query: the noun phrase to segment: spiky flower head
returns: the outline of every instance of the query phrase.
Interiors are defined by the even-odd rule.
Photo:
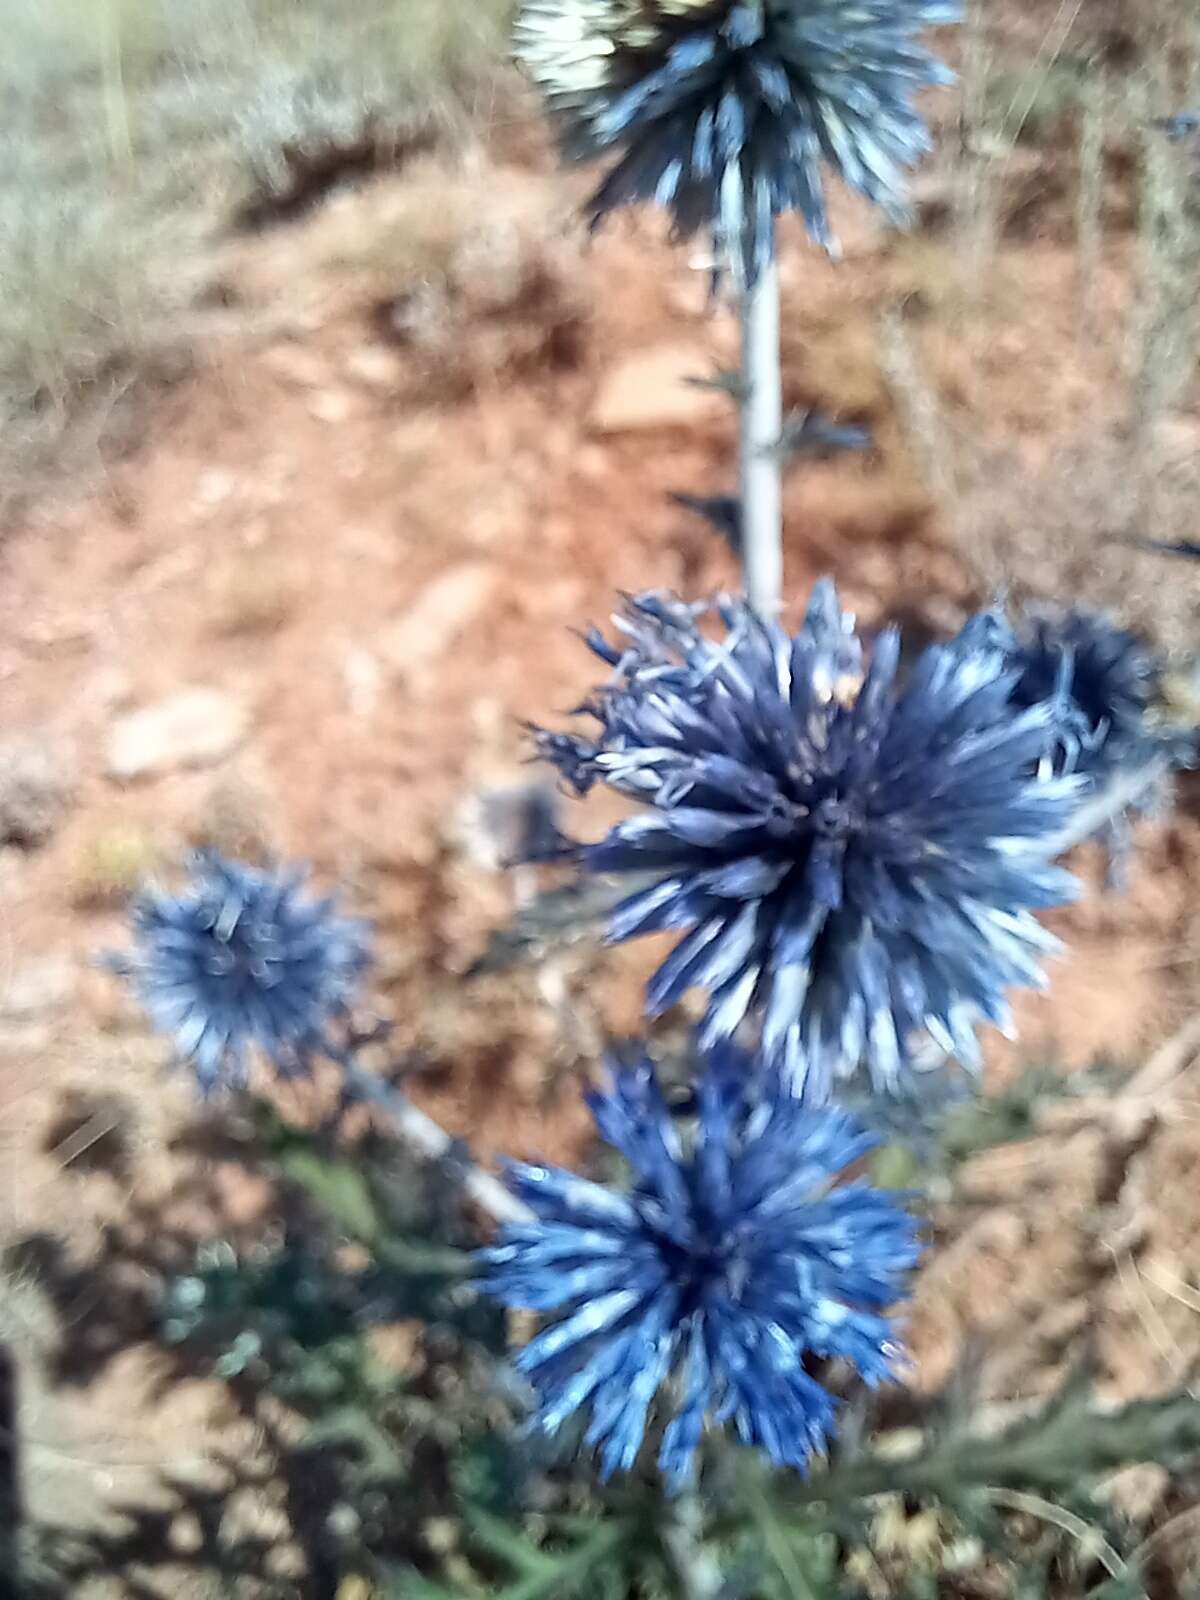
[[[1043,983],[1038,959],[1058,946],[1031,913],[1071,898],[1075,882],[1046,856],[1077,802],[1082,779],[1039,774],[1058,716],[1053,700],[1017,710],[1010,704],[1015,678],[1001,649],[957,643],[927,648],[900,682],[898,632],[882,632],[868,659],[828,580],[817,586],[804,625],[794,638],[737,602],[721,603],[725,638],[705,637],[694,609],[648,595],[631,602],[620,649],[593,632],[588,641],[615,671],[584,709],[600,726],[593,737],[543,732],[539,749],[579,793],[598,781],[652,808],[577,851],[585,870],[642,875],[642,885],[615,909],[608,930],[612,941],[669,930],[683,935],[649,983],[648,1010],[659,1014],[693,987],[709,991],[702,1035],[705,1046],[732,1037],[748,1017],[761,1017],[762,1047],[798,1093],[818,1102],[864,1061],[877,1088],[900,1087],[921,1030],[972,1067],[979,1062],[974,1027],[980,1018],[1007,1027],[1006,989]]]
[[[899,1298],[919,1253],[915,1224],[892,1198],[857,1181],[835,1187],[838,1176],[876,1142],[845,1113],[807,1107],[744,1065],[737,1083],[711,1065],[698,1076],[694,1127],[680,1127],[667,1108],[650,1063],[613,1067],[610,1089],[589,1098],[600,1134],[628,1162],[633,1187],[626,1193],[554,1167],[513,1165],[510,1186],[535,1214],[530,1222],[509,1226],[481,1259],[488,1290],[505,1304],[545,1314],[547,1323],[517,1359],[538,1395],[537,1426],[551,1436],[578,1412],[590,1414],[585,1443],[599,1448],[603,1476],[632,1467],[651,1428],[665,1422],[657,1460],[673,1490],[688,1480],[705,1423],[733,1421],[741,1442],[763,1448],[776,1463],[802,1468],[830,1435],[836,1401],[806,1367],[807,1357],[842,1357],[871,1385],[890,1377],[899,1352],[886,1312]]]
[[[252,1056],[260,1053],[281,1076],[306,1073],[317,1056],[337,1052],[336,1032],[352,1004],[370,956],[367,925],[338,915],[333,898],[315,898],[303,889],[304,869],[270,870],[227,860],[209,851],[192,857],[188,882],[177,895],[154,890],[141,895],[133,907],[134,950],[110,962],[131,984],[156,1030],[172,1038],[178,1058],[192,1068],[203,1093],[245,1085]]]
[[[1014,705],[1024,708],[1048,700],[1058,706],[1057,738],[1050,756],[1055,772],[1078,772],[1101,784],[1123,766],[1148,760],[1157,741],[1148,718],[1161,668],[1145,643],[1100,613],[1084,608],[1032,609],[1011,624],[997,611],[974,617],[962,634],[970,647],[985,637],[1004,653],[1016,677],[1011,694]]]
[[[589,204],[593,225],[619,206],[649,200],[669,207],[679,237],[707,228],[751,281],[771,255],[775,218],[787,211],[799,212],[815,242],[833,248],[824,192],[822,165],[899,221],[904,219],[903,172],[930,148],[927,130],[913,103],[915,92],[951,76],[914,38],[922,28],[958,19],[958,0],[525,0],[516,22],[516,53],[542,91],[558,124],[564,151],[571,159],[618,157]]]

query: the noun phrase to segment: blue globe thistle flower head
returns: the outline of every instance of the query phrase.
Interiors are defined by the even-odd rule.
[[[733,1036],[748,1018],[761,1021],[762,1049],[800,1095],[827,1100],[835,1081],[865,1064],[877,1090],[901,1088],[921,1032],[972,1067],[979,1063],[974,1027],[981,1018],[1008,1028],[1007,989],[1043,983],[1039,959],[1058,947],[1032,914],[1071,898],[1075,881],[1046,857],[1084,787],[1082,778],[1039,771],[1057,724],[1052,701],[1013,708],[1014,672],[991,644],[930,646],[899,681],[899,634],[883,632],[868,659],[830,582],[816,588],[805,623],[794,638],[735,601],[721,604],[726,636],[714,639],[657,596],[632,601],[626,637],[652,636],[658,648],[600,649],[614,674],[583,709],[600,725],[592,736],[541,735],[540,751],[578,792],[599,781],[651,808],[576,851],[585,871],[641,874],[641,885],[612,913],[608,933],[613,942],[660,931],[683,935],[648,984],[648,1011],[658,1015],[693,988],[709,991],[701,1037],[706,1047]]]
[[[906,218],[902,174],[930,148],[929,134],[913,103],[916,92],[952,77],[915,39],[924,27],[958,20],[958,0],[525,0],[516,20],[515,49],[558,121],[564,152],[575,160],[615,155],[615,163],[589,203],[593,226],[618,207],[648,200],[669,207],[679,237],[707,228],[751,282],[772,254],[775,218],[786,211],[798,212],[815,242],[833,249],[822,175],[823,165],[899,222]]]
[[[155,891],[140,896],[133,909],[134,951],[112,959],[111,965],[129,980],[156,1030],[170,1037],[180,1060],[190,1066],[203,1093],[245,1086],[252,1056],[259,1053],[283,1077],[306,1073],[317,1056],[337,1053],[336,1029],[346,1017],[371,956],[367,925],[338,915],[333,898],[316,898],[305,892],[303,869],[275,870],[253,867],[204,851],[191,858],[189,880],[178,895]]]
[[[838,1176],[876,1142],[843,1112],[805,1107],[745,1061],[736,1091],[727,1070],[709,1066],[698,1075],[694,1124],[689,1130],[671,1117],[649,1061],[613,1067],[610,1088],[589,1097],[600,1134],[628,1163],[633,1187],[626,1193],[554,1167],[514,1164],[510,1186],[535,1214],[529,1222],[508,1226],[480,1259],[485,1287],[503,1304],[544,1314],[544,1326],[517,1358],[538,1397],[535,1426],[552,1436],[576,1413],[589,1417],[584,1443],[599,1450],[602,1476],[633,1467],[648,1434],[662,1427],[658,1461],[672,1492],[688,1482],[705,1425],[733,1423],[741,1442],[764,1449],[774,1462],[802,1469],[830,1436],[837,1402],[810,1371],[812,1357],[842,1357],[871,1386],[890,1378],[901,1354],[887,1311],[900,1299],[919,1253],[916,1224],[892,1196]]]
[[[962,635],[969,648],[986,635],[1006,656],[1011,670],[1018,674],[1012,690],[1012,704],[1022,708],[1049,701],[1057,707],[1058,724],[1049,760],[1056,772],[1077,772],[1101,784],[1120,767],[1149,759],[1157,742],[1149,718],[1161,667],[1144,643],[1100,613],[1083,608],[1062,608],[1054,610],[1032,610],[1011,625],[996,611],[972,619]]]

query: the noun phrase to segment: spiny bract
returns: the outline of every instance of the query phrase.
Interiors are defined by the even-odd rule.
[[[593,225],[619,206],[649,200],[669,207],[680,236],[708,229],[751,281],[773,253],[774,220],[785,211],[798,211],[814,241],[833,249],[821,164],[897,220],[904,220],[903,175],[930,147],[928,132],[912,101],[917,90],[949,81],[950,75],[913,37],[925,27],[958,19],[958,0],[526,0],[517,17],[516,51],[557,117],[565,153],[572,159],[619,156],[590,202]]]
[[[599,781],[653,808],[577,851],[588,871],[642,874],[643,884],[612,913],[611,940],[667,930],[684,934],[648,985],[648,1010],[660,1014],[692,987],[708,990],[703,1042],[730,1039],[748,1017],[761,1018],[763,1050],[800,1094],[820,1102],[865,1060],[879,1089],[900,1086],[919,1030],[972,1066],[979,1060],[973,1025],[982,1018],[1007,1027],[1006,988],[1043,983],[1038,959],[1058,945],[1030,913],[1071,898],[1075,882],[1046,858],[1077,802],[1084,780],[1040,770],[1058,729],[1053,699],[1019,709],[1011,704],[1015,678],[999,649],[955,643],[927,648],[901,682],[899,634],[885,630],[865,666],[863,648],[830,583],[822,582],[794,639],[738,602],[723,602],[724,639],[703,636],[697,610],[650,594],[631,602],[618,649],[593,630],[588,643],[615,671],[584,708],[600,725],[594,738],[541,731],[538,748],[579,793]]]
[[[733,1421],[742,1442],[762,1447],[776,1463],[802,1468],[830,1432],[836,1402],[804,1365],[807,1356],[842,1357],[871,1385],[890,1376],[899,1352],[885,1311],[899,1299],[919,1253],[915,1223],[892,1198],[859,1182],[835,1186],[839,1174],[876,1142],[843,1112],[806,1108],[748,1063],[709,1065],[697,1077],[695,1127],[682,1129],[665,1106],[653,1069],[646,1061],[613,1069],[610,1089],[589,1097],[600,1133],[628,1162],[633,1184],[628,1194],[557,1168],[517,1164],[510,1171],[511,1188],[536,1213],[533,1221],[508,1227],[480,1259],[489,1292],[507,1305],[548,1314],[547,1324],[517,1358],[539,1396],[536,1425],[552,1436],[576,1413],[590,1413],[586,1443],[600,1448],[603,1475],[634,1465],[652,1419],[665,1422],[658,1459],[672,1490],[688,1481],[705,1420]]]
[[[251,1053],[258,1050],[282,1076],[307,1072],[315,1056],[337,1052],[333,1032],[346,1015],[370,958],[367,925],[338,915],[332,898],[318,899],[304,893],[302,869],[276,871],[253,867],[203,851],[192,859],[189,881],[180,893],[148,892],[138,899],[132,912],[135,946],[131,955],[114,957],[111,964],[129,980],[156,1029],[172,1038],[178,1057],[192,1067],[203,1092],[245,1085]]]

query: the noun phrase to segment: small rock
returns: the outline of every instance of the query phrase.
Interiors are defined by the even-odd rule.
[[[495,314],[508,310],[516,304],[529,277],[530,267],[528,247],[520,228],[510,216],[494,216],[486,219],[466,234],[454,251],[450,264],[450,275],[470,304],[479,312]]]
[[[1143,1526],[1160,1507],[1170,1487],[1170,1476],[1166,1468],[1154,1462],[1133,1463],[1119,1470],[1097,1486],[1097,1498],[1111,1505],[1122,1515],[1138,1526]]]
[[[332,425],[346,422],[353,409],[352,397],[344,390],[332,388],[318,391],[311,395],[308,402],[309,413],[317,420]]]
[[[36,737],[9,739],[0,744],[0,843],[32,848],[45,842],[54,831],[66,807],[68,786],[59,756],[48,742]]]
[[[329,382],[330,374],[328,365],[324,359],[302,345],[282,344],[268,351],[263,358],[264,364],[278,377],[298,388],[319,389]]]
[[[200,1552],[204,1545],[204,1533],[199,1519],[194,1513],[184,1512],[176,1516],[171,1523],[168,1534],[168,1541],[173,1552],[181,1556],[191,1556]]]
[[[196,687],[182,690],[157,703],[121,718],[113,725],[108,747],[107,770],[110,777],[124,781],[178,769],[211,766],[232,752],[245,738],[248,721],[243,707],[229,695],[213,689]]]
[[[401,387],[405,369],[404,359],[395,351],[378,345],[367,345],[351,352],[345,363],[346,376],[354,380],[370,392],[381,395],[390,395]]]
[[[377,318],[381,331],[400,345],[426,351],[435,351],[448,346],[453,316],[445,287],[424,281],[389,299],[377,308]]]
[[[376,658],[365,650],[351,649],[347,654],[343,664],[343,673],[350,710],[355,717],[365,718],[371,716],[376,709],[383,685],[383,676]]]
[[[1200,420],[1183,416],[1173,416],[1160,419],[1154,429],[1154,443],[1163,459],[1171,463],[1191,463],[1200,458]]]
[[[213,468],[206,471],[201,475],[197,485],[197,501],[204,506],[214,507],[224,503],[231,497],[238,483],[234,474],[224,469]]]
[[[99,669],[90,675],[86,688],[88,704],[104,714],[127,708],[133,696],[133,688],[130,676],[122,667],[114,666]]]
[[[674,276],[664,291],[671,308],[681,316],[696,321],[707,316],[712,309],[712,274],[710,270],[694,270]]]
[[[219,1530],[219,1538],[222,1545],[232,1549],[246,1542],[259,1543],[268,1546],[288,1539],[292,1530],[285,1511],[267,1499],[264,1493],[253,1487],[236,1489],[225,1502]]]
[[[0,975],[0,1022],[22,1024],[42,1020],[68,1005],[75,991],[77,975],[74,965],[65,957],[42,957],[26,960],[10,972]]]
[[[576,453],[575,468],[579,478],[589,482],[602,482],[611,470],[611,458],[609,450],[597,443],[583,444]]]
[[[263,1558],[264,1570],[269,1576],[290,1584],[302,1583],[309,1573],[308,1562],[303,1546],[298,1541],[290,1540],[266,1551]],[[339,1591],[338,1600],[343,1600],[344,1583]]]
[[[711,374],[714,363],[703,350],[691,345],[665,344],[629,356],[612,368],[604,379],[592,407],[591,424],[598,433],[607,434],[695,424],[722,417],[727,411],[727,403],[719,393],[687,381]]]
[[[410,610],[390,627],[380,642],[380,654],[398,677],[409,679],[429,667],[463,635],[488,607],[499,585],[500,570],[497,564],[489,562],[466,562],[449,570],[423,590]]]
[[[94,624],[70,613],[53,616],[39,616],[20,628],[17,636],[22,643],[38,651],[78,651],[90,643],[95,636]]]

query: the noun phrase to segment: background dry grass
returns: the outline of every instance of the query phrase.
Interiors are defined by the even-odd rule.
[[[491,125],[506,95],[505,33],[510,0],[369,0],[350,6],[314,0],[10,0],[0,78],[5,114],[0,149],[0,465],[9,493],[62,449],[69,425],[76,445],[113,440],[115,424],[136,425],[136,412],[122,404],[132,389],[173,370],[202,332],[196,318],[209,284],[208,246],[240,218],[264,220],[344,175],[398,161],[416,131],[425,142],[461,144]]]
[[[1200,152],[1194,142],[1168,140],[1157,120],[1200,101],[1200,23],[1174,0],[1138,4],[1030,6],[1020,16],[979,5],[970,8],[960,45],[961,96],[956,134],[945,134],[923,196],[933,239],[922,239],[924,266],[895,287],[880,323],[884,369],[901,428],[967,563],[985,590],[1048,597],[1076,596],[1109,608],[1174,654],[1191,654],[1200,613],[1200,592],[1190,573],[1174,570],[1167,586],[1159,564],[1127,546],[1129,538],[1187,539],[1197,537],[1200,386]],[[1073,328],[1044,321],[1043,283],[1060,280],[1065,266],[1074,276]],[[1014,448],[1014,420],[1026,438]]]

